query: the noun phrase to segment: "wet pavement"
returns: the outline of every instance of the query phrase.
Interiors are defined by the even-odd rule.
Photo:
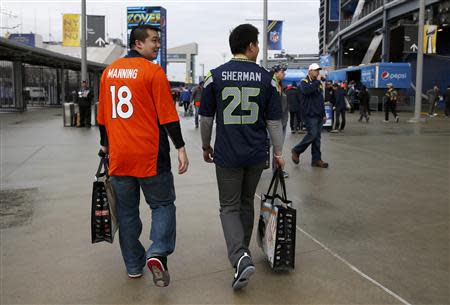
[[[323,132],[322,147],[323,159],[331,164],[329,169],[311,168],[309,150],[302,156],[299,167],[290,161],[290,149],[304,135],[288,133],[285,145],[288,196],[298,210],[296,270],[288,273],[272,273],[255,241],[251,246],[257,270],[248,287],[236,293],[231,288],[233,270],[227,261],[225,245],[218,215],[218,196],[214,167],[202,161],[200,135],[191,118],[181,118],[191,168],[186,175],[175,175],[177,198],[177,248],[169,260],[172,282],[168,288],[156,288],[147,269],[142,279],[130,280],[125,272],[117,240],[114,244],[103,243],[92,245],[90,241],[90,204],[92,183],[98,162],[98,129],[63,127],[61,109],[34,109],[22,114],[0,114],[1,174],[1,304],[132,304],[136,303],[177,304],[449,304],[449,180],[450,120],[440,116],[418,124],[405,123],[413,114],[401,113],[400,123],[383,123],[381,114],[374,114],[368,124],[357,122],[357,114],[348,114],[348,123],[344,133],[334,134]],[[142,200],[141,213],[144,225],[141,239],[145,247],[149,245],[150,210]],[[271,177],[271,171],[264,171],[257,193],[265,192]],[[176,167],[176,153],[172,151],[172,165]],[[259,198],[255,196],[255,206],[259,205]]]

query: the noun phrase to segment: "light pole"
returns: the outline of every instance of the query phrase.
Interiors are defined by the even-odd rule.
[[[200,65],[202,69],[202,80],[203,80],[205,76],[204,69],[204,65],[202,62]]]
[[[268,18],[268,0],[263,0],[264,4],[263,5],[263,67],[267,69],[267,60],[268,56],[267,43],[267,38]]]
[[[87,60],[86,39],[86,0],[81,0],[81,5],[82,3],[81,10],[81,80],[83,81],[87,81]]]
[[[416,79],[415,102],[415,110],[414,117],[408,121],[410,122],[420,122],[421,118],[422,94],[423,70],[423,56],[424,34],[424,30],[425,8],[425,0],[419,0],[419,15],[418,38],[417,62],[416,69]]]

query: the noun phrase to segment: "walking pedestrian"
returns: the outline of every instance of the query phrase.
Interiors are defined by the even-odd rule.
[[[395,122],[399,123],[399,116],[397,115],[396,108],[397,101],[398,95],[397,91],[394,88],[392,83],[388,83],[387,86],[387,90],[384,97],[385,103],[384,104],[385,112],[385,118],[384,122],[386,123],[389,122],[389,111],[390,113],[391,111],[394,116]]]
[[[209,163],[215,163],[220,205],[220,216],[230,262],[235,269],[232,288],[239,289],[247,285],[250,277],[256,272],[249,248],[254,222],[254,194],[266,161],[266,149],[267,129],[270,134],[274,148],[274,155],[277,166],[283,168],[282,146],[283,140],[281,118],[281,105],[276,83],[269,72],[255,63],[259,52],[258,29],[249,24],[242,24],[233,29],[228,38],[233,58],[228,62],[210,71],[206,77],[199,112],[201,116],[200,125],[204,160]],[[216,120],[216,134],[214,148],[210,146],[214,116]]]
[[[360,117],[358,121],[361,122],[364,116],[366,122],[369,122],[370,114],[370,107],[369,103],[370,97],[367,89],[363,84],[359,93],[360,107]]]
[[[314,63],[309,66],[307,77],[301,81],[302,107],[303,119],[306,125],[307,133],[300,143],[297,144],[292,150],[292,160],[295,164],[299,164],[300,160],[300,156],[311,144],[312,161],[311,165],[317,167],[324,168],[328,168],[328,163],[324,162],[321,157],[321,133],[323,124],[326,120],[324,102],[322,81],[324,78],[320,73],[321,67],[316,63]]]
[[[427,91],[428,100],[430,104],[429,105],[429,111],[428,115],[431,117],[434,117],[438,115],[436,112],[436,106],[439,100],[439,89],[437,85],[434,85],[431,89]]]
[[[290,115],[290,123],[291,133],[300,132],[302,123],[301,121],[300,110],[300,93],[297,86],[295,82],[292,82],[286,89],[286,95],[288,104],[288,108]]]
[[[195,87],[192,91],[190,102],[190,105],[193,105],[195,110],[195,128],[198,128],[199,126],[199,116],[198,112],[200,107],[201,97],[203,89],[203,85],[204,83],[205,82],[201,81],[198,86]]]
[[[130,36],[130,52],[123,58],[117,59],[104,70],[101,80],[99,105],[97,117],[100,131],[102,151],[109,154],[109,175],[116,197],[117,213],[119,225],[119,243],[129,278],[138,278],[142,276],[143,268],[146,264],[152,273],[155,285],[162,287],[169,285],[170,279],[166,258],[175,250],[176,221],[175,216],[175,192],[169,152],[168,134],[178,152],[178,174],[186,173],[189,164],[181,131],[178,115],[172,100],[168,79],[161,67],[151,62],[157,57],[160,46],[159,29],[146,25],[139,25],[132,30]],[[152,211],[152,222],[150,234],[151,245],[146,251],[139,240],[142,229],[142,224],[139,214],[140,190]]]
[[[183,88],[183,89],[180,95],[180,98],[184,108],[184,115],[185,117],[189,116],[190,100],[191,93],[190,92],[188,89],[189,88]]]
[[[346,103],[345,101],[346,93],[344,89],[339,87],[337,84],[333,84],[334,96],[334,101],[335,101],[333,109],[334,115],[334,123],[333,128],[331,131],[332,133],[343,132],[346,122]]]

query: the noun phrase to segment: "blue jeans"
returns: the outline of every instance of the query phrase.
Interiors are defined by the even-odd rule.
[[[312,145],[311,149],[312,155],[312,161],[313,163],[317,161],[321,160],[321,153],[320,149],[321,141],[321,132],[323,124],[323,118],[317,117],[318,116],[311,117],[306,115],[303,119],[307,129],[307,133],[300,143],[296,145],[293,149],[296,153],[301,154],[307,149],[310,144]]]
[[[146,263],[146,259],[153,256],[166,256],[172,253],[175,247],[176,231],[176,209],[174,204],[175,198],[175,194],[173,176],[171,172],[167,172],[151,177],[139,178],[127,176],[113,176],[110,178],[116,197],[117,212],[119,225],[119,238],[122,255],[129,274],[136,274],[141,273]],[[152,222],[150,234],[151,245],[146,252],[139,240],[140,235],[142,231],[142,223],[139,215],[140,189],[142,189],[146,201],[149,205],[152,211]]]

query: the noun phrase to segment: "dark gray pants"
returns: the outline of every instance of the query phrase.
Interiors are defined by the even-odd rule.
[[[224,168],[216,165],[216,174],[218,183],[220,207],[220,216],[224,233],[229,259],[234,267],[245,251],[250,255],[249,246],[252,234],[254,222],[254,195],[265,164],[263,163],[258,165],[244,168]]]

